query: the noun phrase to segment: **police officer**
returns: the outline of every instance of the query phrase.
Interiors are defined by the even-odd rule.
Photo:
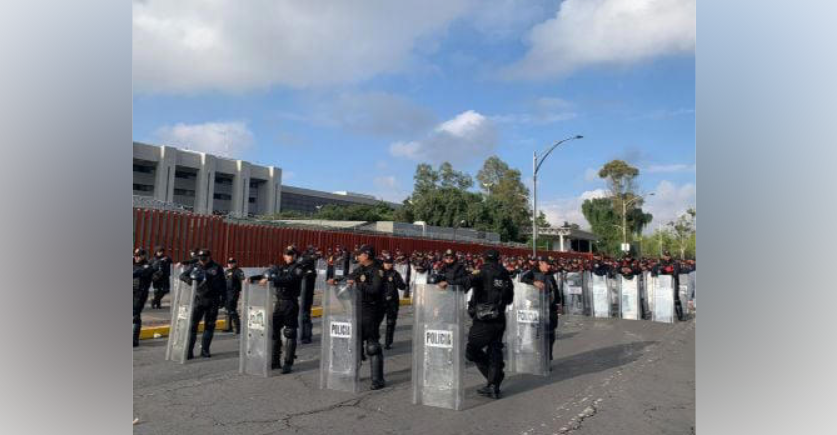
[[[161,300],[170,290],[170,282],[172,261],[166,253],[165,248],[159,246],[155,248],[155,256],[152,265],[154,272],[152,276],[152,283],[154,290],[154,295],[151,306],[153,308],[162,308],[161,304]]]
[[[392,257],[384,257],[383,261],[384,281],[384,290],[386,325],[386,332],[384,349],[391,349],[394,337],[394,333],[396,326],[400,303],[399,293],[398,290],[406,290],[407,286],[403,278],[399,272],[394,269],[394,261]]]
[[[615,273],[629,280],[638,279],[637,277],[641,276],[642,272],[633,259],[630,253],[625,253],[616,270]],[[643,291],[639,291],[640,303],[640,318],[645,319],[649,314],[647,306],[647,302]],[[639,283],[637,285],[638,291],[640,288]]]
[[[194,359],[193,349],[197,338],[198,328],[200,321],[204,320],[204,331],[202,336],[200,356],[206,358],[211,357],[210,348],[216,324],[221,296],[226,290],[225,274],[223,268],[211,259],[211,252],[207,249],[201,249],[197,251],[197,262],[187,266],[179,278],[188,285],[192,285],[193,281],[197,283],[188,346],[187,359]]]
[[[225,272],[226,288],[225,308],[227,315],[227,322],[225,332],[233,332],[240,335],[241,327],[240,317],[238,311],[238,302],[242,289],[242,282],[245,278],[245,274],[238,266],[235,258],[230,257],[227,262],[227,268]]]
[[[601,253],[595,253],[592,261],[589,265],[589,270],[594,274],[600,276],[609,277],[613,277],[613,272],[611,267],[603,258]]]
[[[139,248],[133,252],[133,347],[139,346],[139,337],[141,330],[141,313],[147,301],[149,295],[149,291],[152,281],[152,277],[154,270],[147,260],[147,253],[145,249]]]
[[[682,305],[679,293],[679,277],[680,271],[679,264],[673,260],[669,251],[665,251],[660,261],[652,268],[651,273],[653,276],[666,275],[671,275],[674,289],[674,294],[675,310],[678,320],[683,321],[684,318]]]
[[[477,391],[479,394],[496,399],[500,399],[500,386],[504,378],[503,337],[506,326],[505,308],[514,301],[513,283],[506,269],[499,264],[499,252],[491,248],[485,254],[485,264],[467,278],[468,283],[459,287],[463,292],[473,287],[473,293],[468,310],[473,320],[473,324],[469,331],[468,340],[466,347],[466,358],[470,361],[474,362],[487,381],[487,385]],[[438,284],[442,288],[456,283],[444,281]]]
[[[304,272],[303,283],[303,290],[300,295],[301,319],[302,319],[300,341],[304,344],[308,344],[312,342],[312,334],[313,328],[311,312],[313,304],[314,292],[317,276],[316,265],[318,257],[316,250],[313,246],[308,246],[306,252],[300,257],[299,262]]]
[[[299,308],[298,300],[304,275],[304,268],[298,260],[299,253],[295,246],[288,246],[285,250],[283,256],[283,264],[273,266],[266,271],[258,284],[267,285],[268,281],[272,282],[275,288],[277,300],[273,314],[273,350],[271,368],[276,369],[280,367],[283,374],[291,373],[297,344]],[[282,348],[282,333],[286,339],[287,347],[284,362],[281,362]]]
[[[363,245],[357,250],[358,266],[348,275],[348,284],[356,286],[361,302],[361,339],[370,360],[371,378],[371,390],[377,390],[385,387],[384,372],[383,350],[380,344],[380,324],[383,319],[384,307],[384,272],[380,265],[375,260],[375,252],[373,247],[369,245]],[[328,284],[333,285],[336,280],[331,278]]]
[[[555,279],[548,260],[541,256],[536,258],[537,262],[536,268],[525,272],[521,277],[521,282],[537,287],[538,289],[547,293],[549,304],[549,322],[547,336],[550,344],[549,351],[549,357],[551,362],[553,359],[553,348],[556,337],[556,330],[558,326],[558,313],[563,303],[563,296]]]
[[[468,285],[468,274],[463,265],[458,260],[455,253],[452,249],[447,249],[443,255],[442,264],[440,268],[434,272],[429,281],[431,284],[436,283],[445,282],[449,285]]]

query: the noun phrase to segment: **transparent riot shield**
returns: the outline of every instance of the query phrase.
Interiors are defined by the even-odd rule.
[[[521,283],[514,283],[514,301],[507,317],[506,342],[506,359],[509,372],[514,373],[525,373],[544,376],[549,375],[549,342],[547,335],[549,324],[549,298],[547,293],[532,285]]]
[[[640,301],[640,284],[641,277],[637,275],[630,279],[619,274],[617,281],[619,287],[621,298],[620,309],[621,307],[621,319],[640,320],[641,316]]]
[[[172,301],[172,314],[166,352],[166,360],[173,361],[184,364],[187,360],[190,327],[193,317],[194,303],[198,283],[195,281],[190,285],[177,278],[175,282],[174,294]]]
[[[405,298],[405,294],[409,296],[409,290],[408,273],[408,264],[395,264],[394,268],[401,276],[404,281],[408,284],[408,289],[404,290],[398,289],[399,296],[400,300]]]
[[[452,285],[443,290],[434,284],[417,284],[413,296],[415,317],[414,326],[412,379],[413,389],[413,403],[458,410],[463,407],[465,390],[463,380],[465,364],[465,329],[464,320],[466,312],[464,292]]]
[[[320,370],[320,388],[358,393],[359,389],[360,332],[359,328],[360,308],[356,287],[343,283],[337,285],[326,285],[323,292],[322,340]]]
[[[275,302],[275,289],[272,282],[263,286],[257,283],[251,283],[245,279],[242,291],[242,313],[243,317],[240,342],[239,365],[239,373],[265,377],[270,377],[273,340],[272,316]]]
[[[642,283],[646,302],[647,311],[646,320],[654,320],[655,301],[655,297],[657,282],[658,281],[654,280],[650,272],[646,271],[643,274],[643,279]]]
[[[610,317],[611,304],[610,297],[610,291],[607,277],[590,273],[590,291],[591,313],[593,317],[600,318],[606,318]]]
[[[416,273],[412,274],[411,279],[413,281],[411,286],[426,284],[428,279],[428,273],[426,272],[422,272],[420,273]]]
[[[684,314],[688,313],[689,302],[691,299],[691,294],[689,274],[685,273],[681,273],[678,277],[679,286],[678,288],[680,300],[682,305]]]
[[[572,315],[585,315],[585,306],[583,286],[583,277],[581,273],[577,272],[567,272],[563,281],[564,303],[565,313]]]
[[[689,273],[689,277],[691,289],[692,308],[696,310],[696,271],[693,271]]]
[[[656,277],[651,276],[654,298],[652,316],[652,320],[657,322],[670,323],[674,323],[674,293],[676,290],[674,287],[674,281],[672,275],[660,275]]]
[[[607,279],[609,296],[610,304],[610,311],[611,317],[620,317],[621,309],[621,303],[622,301],[620,293],[621,289],[619,281],[619,277],[612,278],[608,277]]]

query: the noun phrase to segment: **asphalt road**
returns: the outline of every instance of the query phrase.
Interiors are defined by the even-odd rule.
[[[210,359],[199,359],[184,365],[164,361],[166,339],[144,340],[134,351],[134,428],[135,434],[270,434],[289,433],[312,434],[608,434],[695,434],[695,319],[671,325],[642,321],[561,316],[552,374],[547,377],[507,374],[501,400],[485,399],[474,392],[485,383],[473,365],[466,368],[466,408],[460,412],[411,404],[411,307],[402,307],[394,348],[385,352],[386,389],[368,392],[369,366],[365,363],[361,370],[363,390],[359,395],[319,389],[319,341],[300,346],[294,372],[265,379],[238,374],[238,340],[233,334],[216,334]],[[315,338],[319,337],[319,319],[315,319]]]

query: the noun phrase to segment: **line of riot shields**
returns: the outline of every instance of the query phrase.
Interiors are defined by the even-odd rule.
[[[676,279],[670,275],[653,276],[648,272],[636,276],[610,275],[597,275],[588,271],[559,273],[554,275],[564,296],[563,314],[587,316],[597,318],[619,318],[633,320],[647,320],[665,323],[672,323],[676,320],[675,307],[679,300],[686,316],[695,308],[696,272],[681,274]]]
[[[427,284],[427,273],[413,273],[409,278],[414,314],[412,353],[412,403],[457,410],[462,409],[465,399],[464,385],[466,332],[470,319],[467,315],[468,293],[454,286],[443,289],[434,284]],[[642,319],[666,323],[675,322],[675,291],[683,302],[695,300],[695,273],[681,275],[678,280],[666,275],[652,276],[648,273],[630,278],[622,276],[599,276],[586,271],[555,274],[564,302],[564,314],[605,318]],[[322,295],[322,331],[319,388],[356,393],[360,391],[361,339],[361,303],[355,287],[347,284],[327,285],[324,273],[318,274],[314,291]],[[504,342],[506,368],[508,372],[546,376],[550,373],[549,308],[554,302],[548,293],[515,279],[514,302],[507,309]],[[243,289],[242,330],[240,346],[240,374],[270,377],[273,340],[272,316],[276,295],[272,285],[251,284],[246,280]],[[180,363],[186,363],[186,350],[196,288],[175,279],[173,284],[172,323],[165,358]]]

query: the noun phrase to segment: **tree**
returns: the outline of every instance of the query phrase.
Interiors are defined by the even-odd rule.
[[[525,241],[524,228],[528,228],[531,224],[532,215],[529,206],[529,189],[522,183],[520,170],[512,169],[497,156],[491,156],[484,163],[476,177],[480,184],[480,187],[486,196],[486,201],[492,215],[493,230],[500,233],[502,241]]]
[[[438,180],[439,178],[441,188],[453,188],[461,190],[465,190],[470,189],[473,185],[473,181],[470,175],[454,170],[452,166],[448,161],[441,164],[438,173]]]
[[[681,259],[685,259],[686,255],[686,251],[689,246],[692,237],[696,232],[694,224],[695,223],[696,211],[694,208],[690,208],[675,221],[670,222],[667,224],[671,229],[673,233],[677,248],[680,253]]]
[[[595,198],[586,200],[582,205],[582,212],[591,227],[592,232],[596,234],[599,238],[597,249],[602,252],[612,255],[618,253],[621,240],[621,232],[617,226],[617,222],[621,222],[621,217],[615,213],[611,198]]]

